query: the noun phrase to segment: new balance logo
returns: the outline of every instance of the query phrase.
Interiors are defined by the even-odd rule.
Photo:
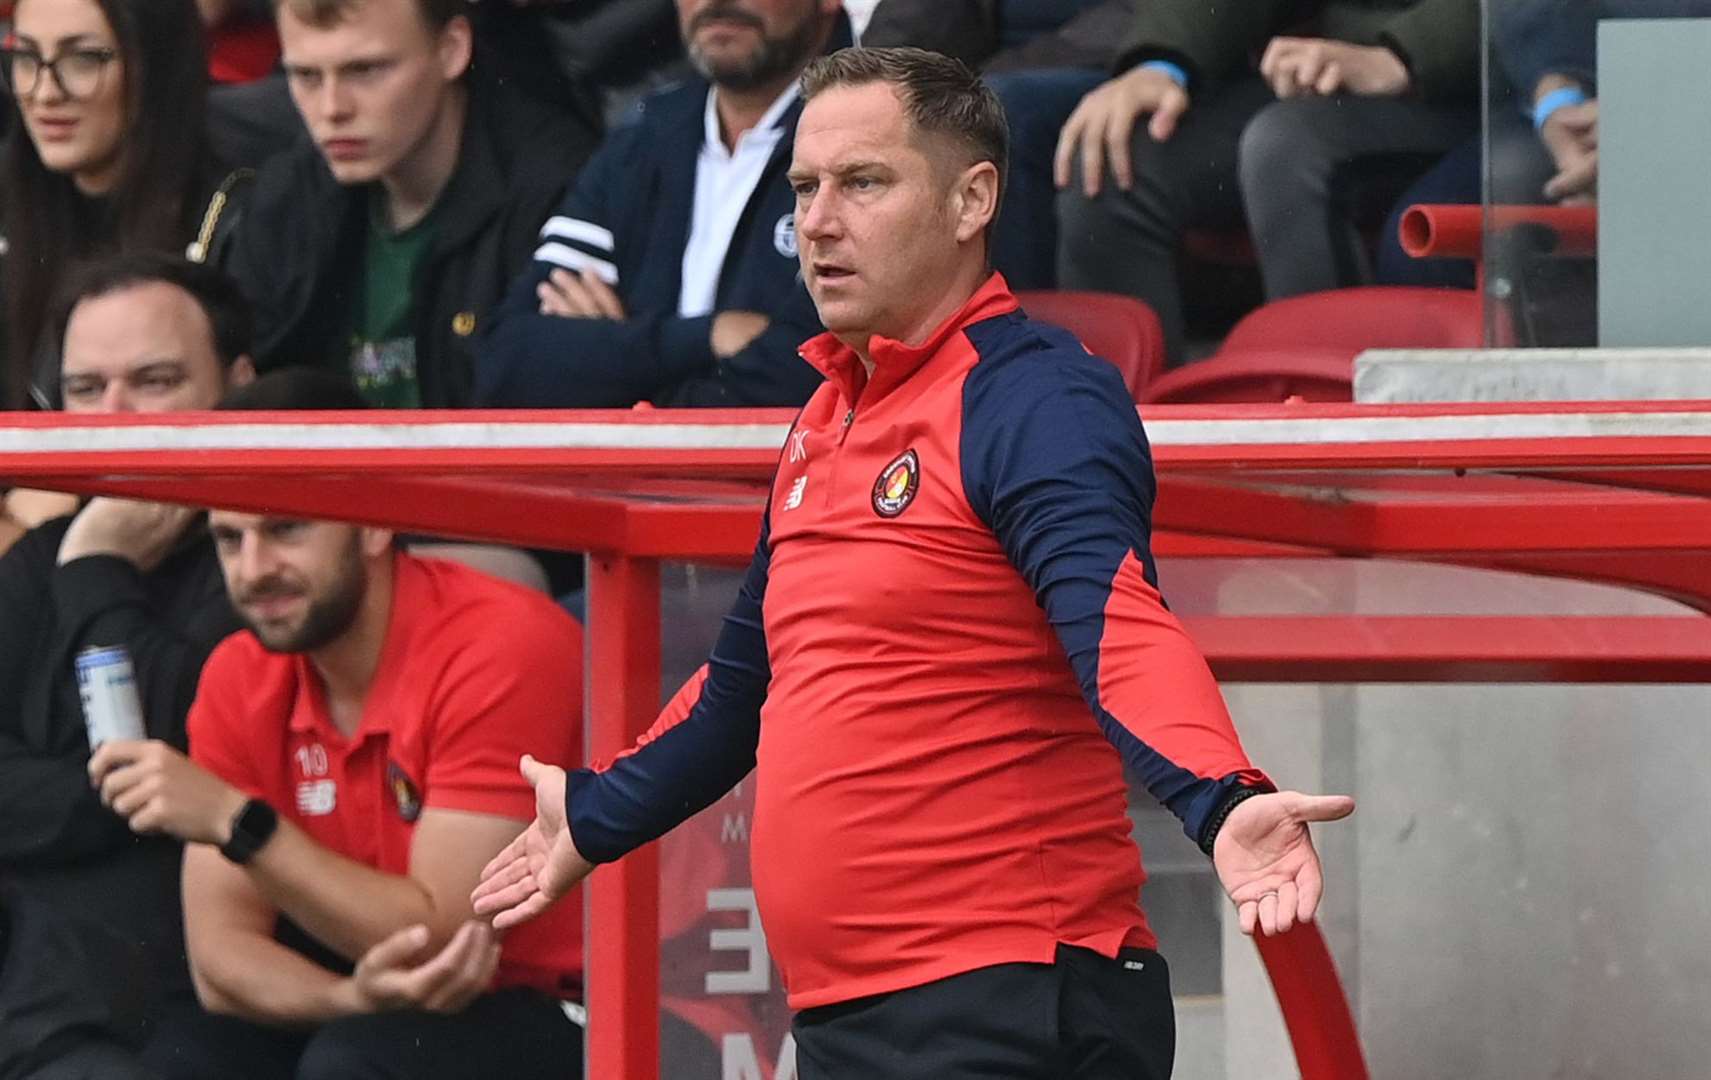
[[[305,816],[324,816],[332,813],[336,809],[337,791],[335,782],[331,780],[300,782],[296,789],[296,800],[299,813]]]
[[[808,478],[805,474],[795,480],[786,498],[784,507],[785,511],[793,510],[801,506]]]
[[[1145,966],[1144,962],[1132,960],[1127,960],[1123,962],[1123,966],[1126,970],[1135,971],[1139,971],[1144,970]]]

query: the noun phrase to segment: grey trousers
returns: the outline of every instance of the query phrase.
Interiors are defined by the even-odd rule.
[[[1267,297],[1273,299],[1370,281],[1367,251],[1356,226],[1365,191],[1381,221],[1389,200],[1439,157],[1478,129],[1476,105],[1449,107],[1405,99],[1338,97],[1281,101],[1255,76],[1220,88],[1195,102],[1170,140],[1159,144],[1138,123],[1132,143],[1135,182],[1127,192],[1114,187],[1108,175],[1099,195],[1090,200],[1082,194],[1079,174],[1058,195],[1059,238],[1057,274],[1059,288],[1105,290],[1136,296],[1152,306],[1162,321],[1172,362],[1180,355],[1184,324],[1175,260],[1183,232],[1191,228],[1236,228],[1246,223],[1255,244]]]

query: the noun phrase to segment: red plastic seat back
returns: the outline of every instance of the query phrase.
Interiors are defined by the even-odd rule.
[[[1478,348],[1484,344],[1479,294],[1471,291],[1433,288],[1373,286],[1336,290],[1289,298],[1268,304],[1243,317],[1213,356],[1170,372],[1150,384],[1143,399],[1150,403],[1216,403],[1281,401],[1293,396],[1313,401],[1347,401],[1352,399],[1353,361],[1363,351],[1374,348]]]
[[[1143,402],[1153,404],[1198,404],[1278,402],[1297,397],[1307,401],[1344,402],[1352,400],[1352,358],[1335,353],[1286,348],[1271,350],[1256,350],[1217,355],[1168,372],[1148,386]]]
[[[1165,350],[1162,328],[1156,315],[1143,301],[1124,295],[1090,291],[1033,290],[1016,293],[1024,310],[1033,318],[1061,327],[1076,336],[1091,352],[1109,361],[1119,369],[1132,396],[1138,403],[1146,386],[1164,372]]]
[[[1474,291],[1442,288],[1367,286],[1308,294],[1268,303],[1243,318],[1228,334],[1217,355],[1253,349],[1308,348],[1339,352],[1351,359],[1368,348],[1477,348],[1483,345],[1480,298]]]

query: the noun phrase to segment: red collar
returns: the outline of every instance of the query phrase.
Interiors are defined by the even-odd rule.
[[[911,345],[877,335],[870,337],[868,352],[874,366],[871,383],[857,353],[829,331],[806,342],[799,351],[804,360],[819,371],[840,390],[846,401],[854,402],[868,387],[874,395],[883,395],[902,383],[940,350],[952,335],[977,322],[1018,309],[1019,304],[1001,274],[994,271],[957,312],[953,313],[919,344]]]
[[[391,733],[392,712],[387,705],[393,695],[392,686],[409,664],[410,618],[423,602],[417,597],[424,584],[419,560],[403,551],[393,553],[393,590],[386,637],[358,729],[347,738],[332,725],[324,684],[317,669],[306,654],[294,654],[290,658],[295,668],[299,690],[288,719],[288,727],[295,732],[327,735],[356,744],[372,735]]]

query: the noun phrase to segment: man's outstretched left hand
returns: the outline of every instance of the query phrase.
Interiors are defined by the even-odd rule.
[[[1323,890],[1323,874],[1309,834],[1309,823],[1338,820],[1354,812],[1354,800],[1347,796],[1310,796],[1292,790],[1253,796],[1237,805],[1218,832],[1213,845],[1213,863],[1222,884],[1236,906],[1242,933],[1272,935],[1287,932],[1298,922],[1312,921]]]
[[[539,916],[593,870],[593,864],[583,858],[574,845],[565,815],[566,777],[564,770],[524,755],[519,769],[536,791],[537,819],[487,864],[471,897],[473,912],[501,932]]]

